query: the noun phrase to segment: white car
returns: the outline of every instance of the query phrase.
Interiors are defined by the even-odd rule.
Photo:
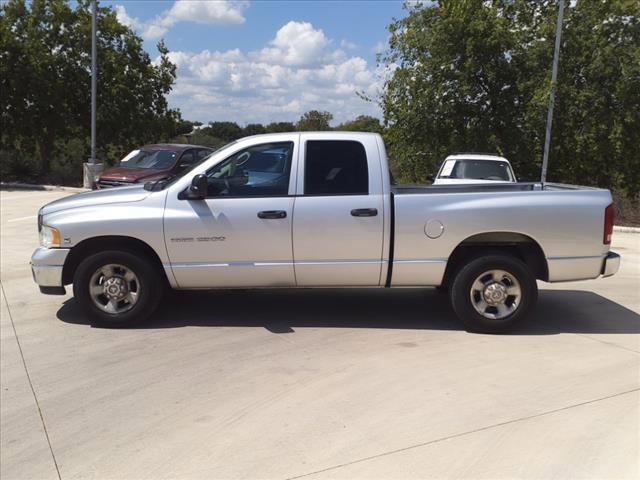
[[[457,153],[446,157],[433,181],[433,185],[454,184],[463,184],[486,183],[492,182],[501,183],[513,183],[517,182],[515,175],[509,162],[506,158],[495,155],[487,154],[463,153]]]

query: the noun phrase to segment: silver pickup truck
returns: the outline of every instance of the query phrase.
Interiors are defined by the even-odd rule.
[[[436,287],[448,291],[454,311],[469,331],[502,332],[514,326],[533,308],[537,297],[537,281],[556,282],[611,276],[619,269],[620,256],[609,251],[613,225],[612,198],[608,190],[555,184],[526,183],[425,186],[398,186],[391,183],[384,142],[378,134],[345,132],[283,133],[248,137],[225,146],[179,177],[137,186],[77,194],[44,205],[38,215],[41,244],[31,258],[34,279],[44,294],[65,294],[64,286],[72,283],[76,299],[98,323],[120,327],[145,319],[156,309],[166,288],[185,289],[324,287]]]

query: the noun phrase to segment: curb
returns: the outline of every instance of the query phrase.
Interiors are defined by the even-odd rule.
[[[615,225],[613,230],[616,232],[629,233],[640,233],[640,227],[617,226],[616,227]]]
[[[0,182],[0,190],[20,190],[53,191],[58,191],[81,192],[89,191],[91,190],[79,187],[72,187],[49,185],[28,184],[24,183],[4,182]]]

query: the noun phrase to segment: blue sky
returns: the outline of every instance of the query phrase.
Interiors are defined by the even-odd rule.
[[[374,96],[380,89],[385,72],[376,66],[376,53],[385,47],[388,36],[387,25],[394,19],[405,15],[401,1],[239,1],[189,0],[167,1],[139,0],[113,1],[101,0],[101,5],[110,5],[116,10],[121,21],[132,27],[145,41],[144,46],[154,59],[157,55],[156,44],[162,37],[171,52],[171,58],[178,66],[178,79],[169,99],[171,106],[180,108],[185,119],[204,121],[228,120],[244,124],[256,122],[295,121],[306,111],[313,109],[326,110],[334,114],[334,124],[362,114],[381,116],[378,105],[364,101],[356,95],[356,90]]]

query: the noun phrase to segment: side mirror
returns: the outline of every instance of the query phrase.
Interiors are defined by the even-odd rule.
[[[207,195],[208,185],[208,180],[205,174],[198,174],[193,177],[190,187],[186,190],[180,193],[178,199],[198,200],[205,199]]]
[[[428,174],[426,177],[428,181],[434,182],[435,180],[435,174]]]

